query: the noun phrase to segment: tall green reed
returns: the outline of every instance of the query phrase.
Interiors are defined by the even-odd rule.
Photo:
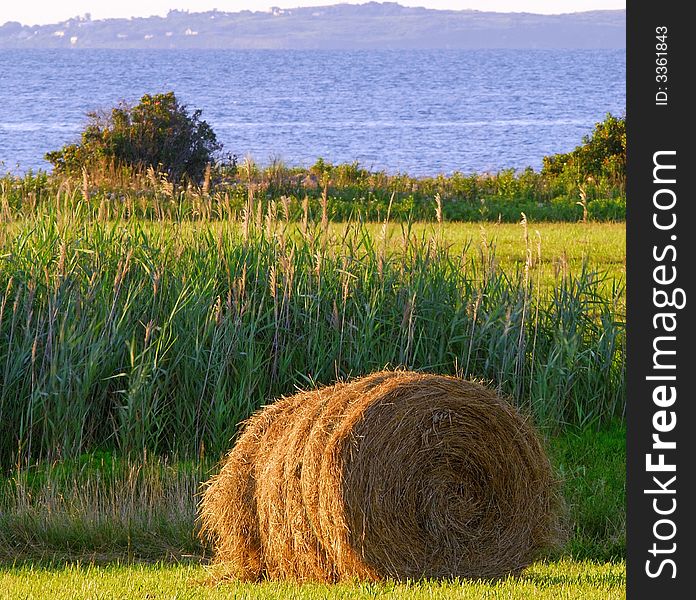
[[[0,263],[0,462],[4,469],[42,459],[67,458],[100,448],[139,455],[146,452],[195,457],[218,455],[228,447],[241,421],[272,398],[309,386],[388,367],[401,367],[480,378],[495,386],[546,427],[606,420],[622,415],[625,403],[625,338],[620,289],[586,266],[576,273],[558,276],[553,287],[542,289],[533,274],[533,248],[524,267],[505,272],[498,267],[492,245],[452,252],[438,229],[416,235],[407,223],[376,235],[358,221],[336,230],[306,218],[298,226],[278,219],[274,207],[262,208],[250,195],[242,223],[230,219],[192,224],[176,218],[149,224],[124,215],[108,221],[78,202],[70,211],[60,202],[49,212],[16,222],[4,234]]]

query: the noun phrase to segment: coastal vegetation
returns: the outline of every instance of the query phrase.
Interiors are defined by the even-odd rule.
[[[370,171],[356,163],[334,165],[320,158],[310,167],[288,167],[279,158],[264,166],[223,151],[210,127],[198,111],[190,112],[170,93],[144,97],[137,106],[118,105],[108,115],[91,114],[80,141],[46,155],[55,168],[52,173],[41,172],[0,178],[3,217],[45,211],[48,205],[58,203],[71,210],[97,210],[108,216],[133,216],[146,219],[211,220],[238,219],[253,206],[265,212],[274,204],[287,220],[325,219],[331,221],[394,221],[519,222],[521,212],[534,222],[608,222],[625,220],[626,143],[625,118],[608,114],[572,153],[546,156],[540,172],[531,169],[467,174],[456,172],[428,177],[414,177],[407,174]]]
[[[614,278],[588,254],[569,268],[566,249],[546,249],[541,231],[517,224],[522,256],[503,267],[496,253],[494,231],[451,244],[437,224],[429,227],[385,224],[375,228],[357,222],[331,227],[325,222],[289,222],[270,211],[253,210],[239,221],[190,223],[100,219],[98,214],[49,212],[3,226],[0,271],[0,367],[3,383],[0,393],[0,465],[30,464],[39,459],[73,458],[96,448],[131,453],[177,454],[193,458],[207,452],[217,456],[225,450],[239,423],[267,400],[301,387],[368,373],[390,365],[481,378],[491,382],[549,429],[608,422],[623,415],[625,396],[624,290],[621,277]],[[564,237],[568,243],[584,227],[579,223]],[[612,234],[623,235],[619,225]]]
[[[144,591],[171,595],[186,580],[202,580],[209,551],[197,537],[196,507],[200,482],[206,480],[239,431],[239,424],[261,405],[294,391],[394,366],[482,380],[506,396],[539,427],[564,491],[568,544],[517,579],[495,583],[429,582],[367,586],[291,588],[296,597],[394,596],[431,597],[498,595],[552,597],[569,588],[583,597],[617,597],[625,591],[625,225],[625,120],[608,115],[573,153],[548,158],[542,171],[442,175],[426,178],[371,172],[355,164],[332,165],[320,159],[310,168],[288,167],[277,161],[266,167],[213,152],[191,172],[145,153],[130,161],[88,135],[71,164],[65,147],[54,172],[0,177],[0,562],[10,566],[0,574],[3,589],[26,596],[29,582],[43,590],[91,586],[97,595],[127,584],[132,598]],[[271,583],[252,588],[232,583],[218,590],[239,597],[278,597],[285,588]],[[206,597],[210,590],[194,583],[190,597]],[[94,562],[89,569],[63,568],[66,562]],[[99,130],[101,138],[115,129],[113,120]],[[142,561],[166,561],[156,566],[134,565]]]
[[[144,95],[136,106],[129,106],[124,101],[108,113],[90,112],[79,144],[68,144],[58,151],[48,153],[46,157],[53,165],[57,173],[74,177],[88,174],[106,163],[137,169],[157,167],[160,173],[175,181],[201,183],[207,166],[213,159],[214,153],[222,148],[208,122],[199,119],[203,111],[197,110],[190,114],[186,107],[179,103],[172,91],[164,94]]]

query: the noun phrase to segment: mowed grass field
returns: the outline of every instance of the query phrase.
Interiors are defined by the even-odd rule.
[[[625,223],[431,224],[331,224],[321,233],[318,225],[284,224],[262,216],[249,232],[244,223],[130,221],[99,223],[52,214],[0,225],[0,406],[4,478],[0,491],[0,598],[589,598],[625,597],[623,474],[623,322],[625,318]],[[572,538],[562,552],[527,569],[520,578],[494,582],[423,582],[325,586],[270,583],[209,585],[205,553],[195,540],[195,494],[234,434],[237,423],[263,402],[298,385],[305,387],[390,364],[483,378],[498,385],[537,419],[564,484]],[[115,457],[120,470],[99,471],[104,456]],[[148,469],[132,466],[146,453]],[[159,455],[173,457],[158,471]]]
[[[572,223],[565,222],[489,223],[454,222],[432,223],[417,222],[409,224],[391,222],[386,225],[378,223],[365,223],[364,226],[376,243],[381,243],[385,236],[390,248],[398,245],[405,234],[417,239],[442,240],[445,246],[454,254],[462,254],[474,257],[482,252],[494,255],[499,266],[508,271],[523,268],[527,260],[527,252],[531,250],[533,272],[542,271],[544,283],[551,285],[557,275],[579,271],[584,261],[593,270],[617,280],[624,280],[626,271],[626,226],[624,222]],[[192,221],[174,224],[164,222],[145,225],[147,231],[154,233],[172,228],[183,243],[194,243],[201,233],[210,230],[218,235],[228,226],[224,223]],[[353,225],[348,223],[328,223],[328,229],[336,241],[340,242]],[[302,230],[298,223],[293,229],[296,235]]]
[[[625,565],[563,560],[551,563],[536,563],[517,578],[509,578],[494,582],[434,581],[339,584],[333,585],[269,582],[257,584],[230,582],[210,585],[210,571],[202,566],[165,564],[122,566],[70,566],[63,569],[48,569],[20,567],[0,571],[0,599],[10,598],[68,600],[79,598],[124,600],[149,599],[205,600],[209,599],[262,600],[354,600],[379,598],[394,600],[470,599],[541,600],[611,600],[625,597]]]
[[[441,237],[452,252],[468,255],[493,256],[497,265],[508,273],[523,271],[528,261],[531,267],[530,275],[546,289],[552,288],[560,276],[579,273],[583,266],[600,275],[608,285],[607,294],[612,285],[623,286],[626,274],[625,223],[514,223],[457,223],[445,222],[440,225],[420,223],[414,224],[411,229],[414,235],[421,237]],[[397,240],[402,226],[392,224],[388,229],[388,239]],[[369,224],[369,228],[377,238],[382,235],[382,225]]]

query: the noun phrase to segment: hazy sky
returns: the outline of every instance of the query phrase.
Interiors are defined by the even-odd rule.
[[[319,6],[339,3],[339,0],[136,0],[118,0],[111,2],[88,0],[0,0],[0,24],[10,21],[18,21],[27,25],[53,23],[87,13],[94,19],[117,17],[164,15],[171,9],[189,10],[195,12],[217,9],[232,12],[246,9],[255,10],[266,10],[272,6],[287,8],[302,6]],[[439,9],[471,9],[504,12],[529,12],[551,14],[601,9],[623,9],[627,6],[625,0],[440,0],[398,0],[400,4],[407,6],[422,6]],[[361,4],[368,0],[342,0],[346,3]]]

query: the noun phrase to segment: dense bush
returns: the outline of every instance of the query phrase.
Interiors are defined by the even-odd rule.
[[[572,152],[544,157],[541,175],[553,178],[560,178],[570,182],[574,182],[579,186],[584,186],[589,183],[600,186],[608,186],[624,190],[626,178],[626,117],[616,117],[608,113],[604,121],[597,123],[591,136],[584,136],[582,145],[575,148]]]
[[[201,111],[196,110],[189,114],[186,106],[179,103],[172,91],[164,94],[144,95],[138,105],[132,107],[123,102],[108,113],[88,112],[88,123],[81,135],[81,143],[64,146],[61,150],[48,153],[45,158],[54,165],[56,171],[71,175],[81,174],[83,168],[98,165],[106,161],[112,161],[117,164],[139,168],[151,167],[167,174],[172,181],[178,181],[184,178],[196,182],[202,179],[207,165],[221,148],[209,123],[200,119]]]

